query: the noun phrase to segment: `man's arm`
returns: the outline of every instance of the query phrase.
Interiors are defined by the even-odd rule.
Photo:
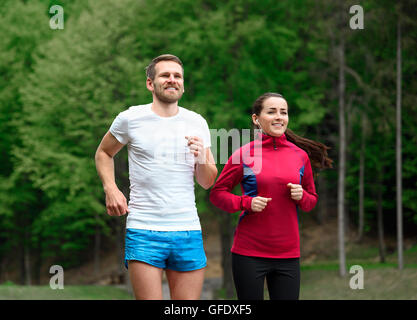
[[[187,136],[185,137],[188,141],[188,145],[190,149],[190,152],[194,154],[196,162],[195,167],[195,173],[196,181],[206,190],[211,187],[214,183],[218,172],[215,163],[214,158],[211,151],[209,147],[204,149],[203,145],[203,141],[200,137],[194,136]]]
[[[114,162],[113,157],[121,150],[124,145],[117,140],[110,132],[107,132],[103,138],[95,154],[95,161],[98,174],[103,184],[103,188],[106,195],[106,203],[107,213],[112,216],[120,216],[126,214],[128,211],[127,201],[124,195],[118,188],[115,181],[114,168]]]
[[[217,176],[218,172],[217,168],[215,164],[214,158],[210,149],[211,148],[206,148],[205,151],[205,162],[202,163],[198,162],[196,164],[195,174],[196,180],[203,188],[207,190],[209,188],[213,185]]]

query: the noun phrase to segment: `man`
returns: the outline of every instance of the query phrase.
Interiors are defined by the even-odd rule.
[[[183,64],[178,57],[171,55],[162,55],[153,59],[146,69],[147,78],[146,83],[147,89],[152,92],[153,102],[147,105],[133,106],[118,115],[98,147],[95,158],[97,170],[102,181],[106,197],[107,214],[114,216],[120,216],[128,213],[126,225],[125,264],[128,269],[136,299],[162,299],[162,273],[165,269],[170,291],[171,299],[199,299],[203,284],[206,259],[202,241],[201,227],[195,204],[194,185],[194,176],[199,184],[206,189],[212,186],[218,173],[210,149],[210,134],[206,121],[198,114],[177,105],[184,92]],[[126,143],[128,147],[130,190],[129,206],[126,199],[115,183],[113,158]]]

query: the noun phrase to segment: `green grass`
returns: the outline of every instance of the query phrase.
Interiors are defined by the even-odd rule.
[[[355,265],[360,265],[364,268],[396,268],[398,265],[398,258],[396,252],[386,254],[386,259],[384,263],[380,263],[378,248],[354,243],[348,243],[346,250],[347,269],[349,270],[350,266]],[[312,262],[304,262],[301,257],[301,269],[308,270],[312,269],[337,270],[339,267],[338,256],[318,259]],[[407,250],[404,250],[403,254],[404,266],[407,268],[417,268],[417,244]]]
[[[414,246],[404,251],[404,270],[398,271],[397,253],[386,254],[386,263],[380,263],[378,248],[358,244],[354,243],[350,243],[347,247],[346,261],[346,277],[339,277],[339,263],[336,257],[321,258],[312,262],[303,262],[301,257],[301,278],[300,299],[307,300],[397,300],[408,300],[410,299],[417,300],[417,246]],[[354,274],[349,274],[350,268],[352,265],[360,265],[364,271],[364,289],[351,289],[349,283]],[[218,298],[226,299],[224,290],[218,290],[215,294]],[[265,289],[265,299],[268,299],[268,293]]]
[[[385,299],[391,300],[402,299],[406,300],[417,299],[417,245],[404,251],[404,268],[401,272],[397,268],[397,257],[395,253],[387,255],[385,264],[379,263],[378,250],[374,248],[351,244],[347,251],[347,275],[343,278],[339,276],[339,266],[337,258],[323,259],[308,263],[304,263],[301,258],[301,279],[300,300],[342,300],[349,299],[353,300],[360,299],[366,300]],[[63,290],[53,290],[48,286],[19,286],[9,282],[0,285],[0,300],[14,299],[21,300],[132,300],[133,296],[124,289],[112,286],[84,286],[66,285]],[[351,265],[360,265],[364,270],[364,289],[350,289],[349,282],[354,275],[349,273]],[[219,299],[226,299],[224,290],[220,289],[213,293]],[[266,290],[265,299],[269,298]]]
[[[346,260],[347,275],[343,278],[339,276],[339,263],[336,257],[332,259],[323,259],[309,263],[303,263],[301,259],[301,282],[300,299],[316,300],[317,299],[324,300],[331,299],[340,300],[349,299],[354,300],[359,299],[376,300],[389,299],[387,300],[406,299],[417,299],[417,246],[414,246],[404,251],[404,270],[398,271],[397,253],[386,254],[386,263],[379,263],[379,253],[378,248],[363,245],[355,243],[349,243],[347,247]],[[354,290],[350,288],[349,282],[354,275],[349,273],[351,265],[360,265],[364,270],[364,289],[358,289]]]
[[[301,268],[301,279],[300,300],[343,300],[347,299],[356,300],[367,300],[384,299],[393,300],[402,299],[406,300],[413,299],[417,299],[417,268],[406,267],[401,271],[395,268],[389,266],[383,267],[371,267],[364,266],[364,289],[351,289],[349,285],[350,280],[354,275],[349,273],[349,268],[347,271],[347,276],[343,278],[339,276],[337,266],[333,264],[329,264],[321,269],[311,268]],[[53,290],[48,286],[21,286],[10,284],[4,284],[0,286],[0,300],[79,300],[131,300],[134,298],[125,290],[120,288],[109,286],[66,286],[61,290],[57,289]],[[220,290],[216,293],[218,298],[224,298],[224,290]],[[265,295],[265,299],[269,298],[266,290]]]
[[[326,300],[330,299],[339,300],[344,300],[348,299],[353,300],[396,300],[400,299],[404,300],[417,299],[417,268],[406,268],[401,271],[395,268],[390,267],[378,268],[368,268],[364,265],[364,289],[351,289],[349,283],[351,279],[354,275],[349,273],[343,278],[339,276],[338,270],[315,270],[313,269],[301,271],[301,282],[300,299],[315,300]]]
[[[301,277],[300,300],[417,300],[417,268],[406,268],[401,271],[390,266],[369,268],[364,266],[364,289],[351,289],[349,283],[354,274],[350,274],[348,268],[346,277],[340,277],[338,269],[336,265],[326,265],[325,269],[305,268],[301,268]],[[221,299],[226,299],[224,290],[219,290],[214,294]],[[268,292],[265,286],[265,300],[269,299]]]
[[[0,300],[130,300],[134,298],[125,290],[120,288],[109,286],[64,286],[64,289],[52,289],[48,286],[25,286],[6,284],[0,285]]]

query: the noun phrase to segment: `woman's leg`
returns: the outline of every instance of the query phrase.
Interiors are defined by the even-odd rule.
[[[240,255],[232,253],[232,267],[233,277],[237,294],[239,300],[264,300],[264,287],[265,273],[260,270],[258,261],[256,257],[252,257]]]
[[[268,289],[271,300],[299,300],[300,280],[300,271],[299,258],[291,258],[289,259],[276,259],[274,269],[269,272],[266,276]]]

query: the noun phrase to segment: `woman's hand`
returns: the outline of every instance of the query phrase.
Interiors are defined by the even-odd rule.
[[[302,199],[303,193],[303,189],[301,185],[297,184],[288,183],[287,186],[289,189],[290,187],[291,198],[294,200],[298,201]]]
[[[267,198],[256,196],[258,197],[253,198],[251,204],[251,210],[254,212],[261,212],[266,207],[268,202],[272,200],[272,198]]]

